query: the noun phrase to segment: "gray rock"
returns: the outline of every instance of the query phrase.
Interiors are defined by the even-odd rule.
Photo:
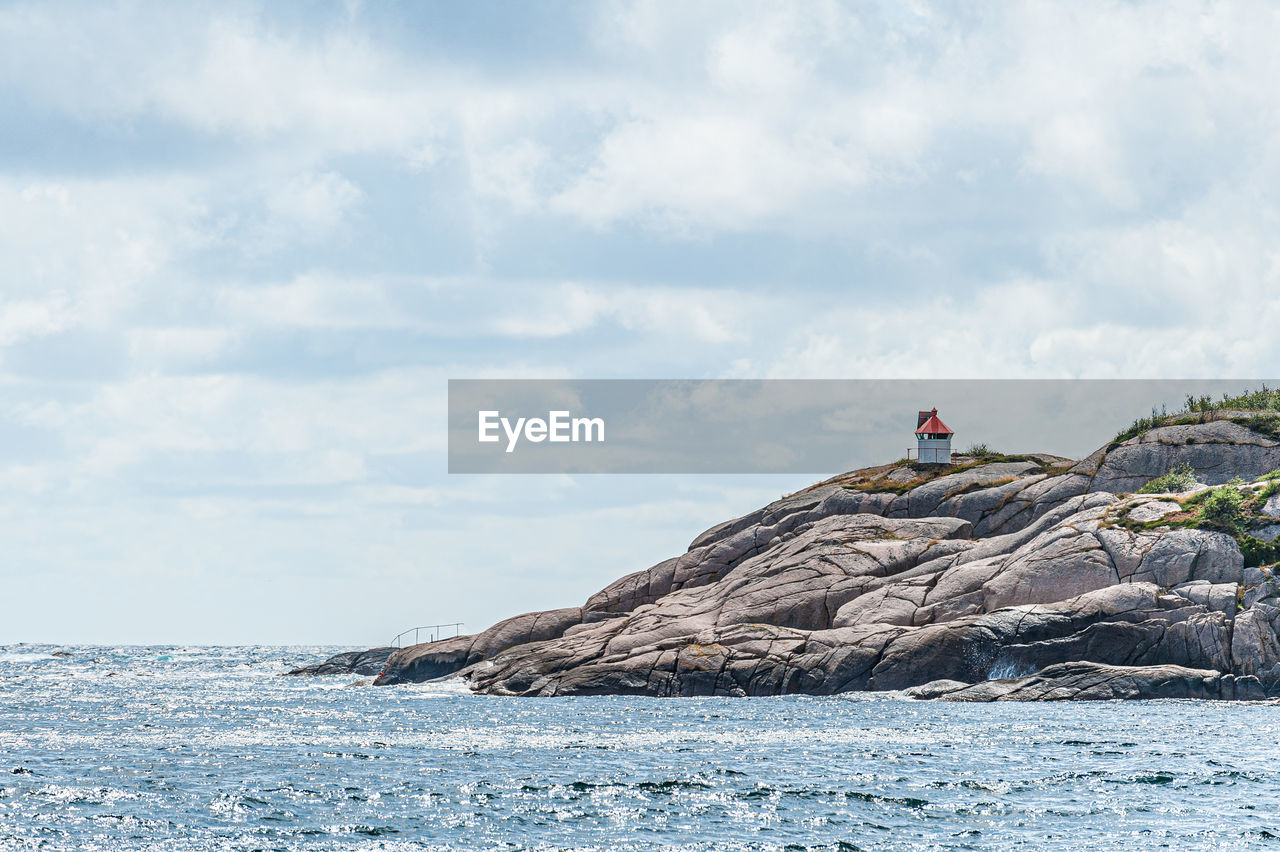
[[[1280,524],[1273,524],[1258,528],[1250,531],[1250,535],[1263,541],[1271,542],[1276,540],[1280,535]]]
[[[1031,547],[1013,558],[983,587],[985,606],[988,611],[1010,606],[1058,601],[1115,584],[1119,580],[1114,563],[1095,535],[1067,528],[1069,534],[1062,536],[1045,536],[1035,540],[1039,546]]]
[[[1131,520],[1144,523],[1158,520],[1168,515],[1182,510],[1180,504],[1169,501],[1150,501],[1137,504],[1125,515]]]
[[[1238,672],[1245,674],[1259,674],[1280,666],[1280,640],[1277,636],[1277,623],[1280,619],[1280,611],[1276,607],[1263,604],[1255,604],[1235,617],[1231,648]]]
[[[1270,496],[1261,510],[1261,514],[1271,517],[1280,517],[1280,493]]]
[[[1236,584],[1215,584],[1202,580],[1197,580],[1177,586],[1173,589],[1175,593],[1193,603],[1203,607],[1208,611],[1215,611],[1233,617],[1236,611],[1238,592],[1241,587]]]
[[[992,487],[1006,487],[1019,479],[1038,474],[1039,465],[1032,462],[1008,462],[983,465],[967,471],[943,476],[915,488],[903,495],[907,514],[911,517],[920,518],[940,514],[955,517],[966,517],[962,512],[966,507],[969,513],[984,511],[983,504],[991,500],[989,493]],[[974,500],[964,501],[955,499],[965,494],[975,494]],[[944,506],[949,500],[951,505]]]
[[[1165,587],[1171,587],[1194,580],[1203,580],[1213,583],[1241,583],[1243,578],[1243,556],[1234,540],[1227,534],[1204,530],[1176,529],[1156,536],[1132,574],[1122,574],[1121,579],[1137,582],[1152,582]]]

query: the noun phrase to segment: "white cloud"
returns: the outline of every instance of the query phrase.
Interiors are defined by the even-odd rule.
[[[11,144],[0,163],[0,387],[13,425],[43,449],[0,463],[1,521],[12,566],[94,565],[150,589],[174,567],[214,579],[250,564],[340,590],[329,604],[311,598],[325,630],[348,615],[345,579],[355,570],[452,590],[450,604],[495,619],[519,605],[561,605],[642,564],[634,540],[663,557],[708,524],[778,493],[661,498],[599,509],[602,492],[573,481],[444,478],[444,380],[452,376],[1028,377],[1253,375],[1280,364],[1280,253],[1274,245],[1280,126],[1280,17],[1264,2],[1162,4],[1036,2],[960,11],[947,4],[739,3],[607,3],[589,8],[588,38],[547,57],[531,45],[495,55],[484,34],[445,45],[402,30],[388,39],[377,5],[300,25],[252,3],[226,7],[9,3],[0,10],[0,84],[12,94]],[[72,349],[76,334],[121,345],[126,357],[104,377]],[[541,507],[554,497],[558,518],[511,520],[515,507]],[[61,358],[55,378],[25,378],[20,365]],[[497,596],[514,540],[523,577]]]
[[[1051,117],[1044,125],[1033,130],[1031,151],[1026,160],[1032,170],[1052,177],[1061,178],[1091,187],[1106,199],[1121,207],[1128,207],[1137,202],[1136,193],[1123,176],[1123,161],[1116,140],[1108,138],[1107,130],[1097,116],[1083,115],[1060,115]]]
[[[707,53],[708,72],[713,84],[720,88],[758,96],[784,96],[802,89],[811,83],[814,70],[815,44],[821,45],[827,34],[815,26],[817,16],[798,7],[778,6],[753,16],[748,14],[743,25],[710,37]]]
[[[1173,149],[1262,138],[1277,129],[1268,89],[1247,83],[1280,74],[1280,62],[1270,48],[1280,25],[1261,5],[1244,2],[1211,7],[1030,4],[966,22],[932,6],[892,12],[838,4],[713,6],[671,17],[660,5],[640,3],[599,7],[593,48],[611,59],[573,73],[477,74],[462,52],[453,59],[380,45],[355,23],[302,36],[249,11],[153,15],[95,10],[73,25],[39,6],[13,6],[0,15],[0,29],[12,48],[7,74],[47,102],[78,116],[129,121],[152,114],[249,145],[270,145],[312,166],[328,157],[362,151],[392,157],[414,168],[434,168],[459,153],[470,165],[475,193],[519,215],[552,208],[597,228],[633,221],[666,232],[695,236],[762,226],[814,225],[869,186],[905,186],[946,176],[936,165],[955,156],[953,140],[983,137],[1013,153],[1004,177],[1019,180],[1018,169],[1091,192],[1102,205],[1133,209],[1152,188],[1143,171],[1153,145]],[[325,222],[359,198],[351,181],[320,166],[282,188],[271,205]],[[99,51],[65,49],[79,42],[122,45],[105,75]],[[987,166],[981,144],[967,155],[969,170]],[[584,135],[565,136],[565,119],[586,124]]]
[[[185,327],[143,327],[130,330],[127,335],[130,356],[142,371],[157,371],[163,373],[179,371],[206,364],[231,349],[235,344],[239,335],[238,331],[228,328]]]
[[[0,297],[23,316],[31,329],[42,325],[47,332],[75,325],[109,329],[120,314],[131,309],[141,288],[175,255],[202,242],[189,223],[197,211],[188,194],[193,182],[185,180],[123,178],[97,179],[24,179],[0,176],[0,262],[5,270]]]
[[[544,289],[533,304],[516,304],[516,311],[507,311],[495,318],[493,325],[499,333],[516,337],[558,337],[584,331],[602,323],[615,323],[622,328],[648,336],[684,338],[709,343],[725,343],[741,338],[747,319],[753,312],[758,315],[765,307],[760,299],[746,298],[734,292],[683,288],[590,285],[570,283]]]
[[[40,336],[61,330],[71,324],[65,293],[55,292],[48,300],[19,300],[0,304],[0,346],[8,345],[32,336]]]
[[[364,195],[357,186],[335,171],[297,175],[268,195],[266,205],[273,218],[272,229],[282,229],[294,234],[301,231],[312,239],[324,237],[330,234],[362,199]]]
[[[219,288],[216,294],[216,303],[223,321],[239,326],[296,326],[333,329],[358,328],[395,328],[412,327],[417,323],[413,316],[397,308],[389,295],[390,283],[374,280],[341,278],[319,273],[306,273],[285,284],[233,285]]]
[[[542,205],[542,195],[539,187],[540,173],[547,165],[548,153],[543,146],[526,137],[506,145],[486,150],[471,150],[470,173],[473,188],[480,197],[501,200],[516,212],[523,213],[539,209]]]
[[[215,11],[145,4],[130,8],[60,4],[14,4],[0,13],[0,36],[5,39],[8,62],[0,68],[47,104],[83,118],[130,119],[155,113],[212,133],[226,133],[249,140],[272,138],[312,144],[315,140],[348,152],[423,143],[433,110],[429,87],[391,85],[404,68],[404,57],[390,54],[350,30],[332,29],[313,39],[270,25],[265,14],[245,8]]]
[[[552,200],[553,208],[598,226],[632,218],[665,229],[695,234],[708,230],[735,229],[775,216],[821,187],[825,176],[835,185],[859,178],[857,166],[841,162],[839,152],[821,151],[785,140],[755,119],[731,114],[697,115],[628,121],[608,135],[593,166]]]

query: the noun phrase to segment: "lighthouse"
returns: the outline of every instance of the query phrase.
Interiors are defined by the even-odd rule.
[[[951,438],[955,433],[938,418],[936,407],[931,410],[918,412],[918,424],[915,432],[918,442],[917,463],[932,464],[949,464],[951,460]]]

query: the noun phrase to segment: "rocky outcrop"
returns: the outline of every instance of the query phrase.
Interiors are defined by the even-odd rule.
[[[1229,419],[1217,419],[1209,422],[1167,426],[1156,428],[1128,440],[1105,453],[1092,477],[1090,490],[1118,493],[1135,491],[1151,479],[1186,463],[1195,471],[1198,481],[1211,485],[1220,485],[1234,478],[1253,479],[1266,472],[1280,468],[1280,441],[1252,431],[1242,424]]]
[[[355,674],[369,676],[381,674],[388,659],[396,649],[392,647],[380,647],[367,650],[358,650],[340,653],[320,663],[294,668],[284,674],[291,675],[310,675]]]
[[[950,469],[885,466],[843,475],[706,531],[682,555],[617,580],[578,607],[514,617],[481,633],[402,649],[391,655],[377,683],[388,684],[460,675],[477,691],[505,695],[634,694],[661,695],[762,695],[915,689],[915,694],[964,701],[1156,696],[1252,698],[1275,692],[1280,681],[1280,590],[1268,567],[1247,567],[1235,535],[1190,524],[1189,495],[1130,495],[1151,479],[1184,462],[1210,485],[1238,476],[1252,480],[1280,466],[1280,443],[1233,422],[1220,420],[1160,427],[1075,462],[1051,456],[966,460]]]
[[[1267,697],[1258,678],[1251,676],[1238,677],[1216,671],[1169,665],[1131,667],[1102,665],[1089,662],[1052,664],[1033,676],[992,680],[973,685],[950,681],[937,681],[907,690],[909,697],[964,702],[1093,700],[1183,698],[1227,700],[1260,700]]]

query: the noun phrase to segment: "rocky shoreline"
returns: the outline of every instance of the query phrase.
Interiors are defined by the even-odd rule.
[[[911,697],[959,701],[1108,699],[1165,697],[1252,700],[1280,696],[1280,544],[1280,443],[1274,415],[1220,411],[1148,428],[1076,462],[1050,455],[962,457],[949,467],[897,463],[841,475],[702,533],[684,554],[622,578],[589,598],[582,606],[516,616],[473,635],[407,647],[389,654],[374,683],[383,685],[462,676],[477,693],[524,696],[627,694],[664,696],[828,694],[860,690],[903,690]],[[1153,480],[1182,466],[1200,483],[1180,493],[1135,493]],[[1239,508],[1229,525],[1208,512],[1222,502]],[[300,672],[342,671],[341,661]]]

